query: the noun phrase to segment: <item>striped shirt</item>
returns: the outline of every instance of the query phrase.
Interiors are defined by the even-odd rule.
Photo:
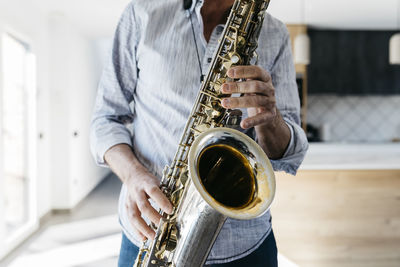
[[[208,44],[204,37],[202,18],[200,12],[203,1],[194,2],[189,10],[183,10],[182,0],[133,0],[123,13],[115,33],[112,51],[109,61],[106,65],[100,83],[91,128],[91,149],[98,165],[106,166],[103,157],[106,151],[113,146],[122,143],[130,145],[139,161],[151,172],[160,178],[165,165],[170,164],[178,146],[179,140],[194,102],[200,86],[200,71],[194,38],[196,38],[202,66],[203,74],[207,73],[213,53],[218,44],[218,39],[225,25],[218,25],[213,31]],[[270,161],[275,171],[282,171],[295,174],[305,155],[308,145],[306,137],[300,126],[299,111],[299,98],[295,78],[295,72],[290,47],[289,35],[285,25],[267,13],[259,39],[259,46],[257,50],[259,57],[258,64],[270,72],[276,92],[277,106],[291,132],[290,143],[282,159]],[[207,264],[222,263],[229,262],[248,255],[258,247],[271,231],[270,212],[258,218],[246,221],[227,219],[208,257]],[[120,193],[119,211],[120,221],[124,232],[131,241],[139,246],[141,244],[135,236],[124,205],[127,191],[124,185]],[[254,128],[246,133],[256,139]],[[193,35],[189,15],[193,21],[195,34]],[[242,116],[248,116],[245,108]]]

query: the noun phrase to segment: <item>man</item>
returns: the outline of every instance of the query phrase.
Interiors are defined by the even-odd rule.
[[[151,221],[157,225],[161,217],[151,203],[168,213],[172,210],[171,204],[158,187],[164,166],[170,163],[178,147],[178,142],[200,86],[200,76],[206,74],[215,48],[234,0],[212,0],[185,2],[188,8],[184,10],[182,0],[133,0],[124,12],[115,34],[111,59],[104,71],[100,85],[93,119],[91,136],[92,150],[98,164],[110,167],[123,182],[120,198],[119,212],[123,233],[119,266],[132,266],[142,240],[154,238],[155,232],[147,225]],[[255,139],[268,155],[275,170],[281,170],[295,174],[303,158],[308,146],[305,134],[299,126],[299,102],[288,32],[282,23],[267,14],[259,40],[259,66],[239,66],[229,69],[228,76],[246,81],[225,83],[222,88],[227,94],[244,93],[241,97],[224,99],[221,104],[228,109],[241,108],[244,114],[241,124],[242,130]],[[277,266],[277,253],[269,212],[259,218],[247,221],[228,219],[215,242],[206,264],[213,266]]]

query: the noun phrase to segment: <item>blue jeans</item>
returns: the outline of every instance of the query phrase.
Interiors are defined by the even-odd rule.
[[[228,263],[207,265],[204,267],[239,267],[243,266],[262,267],[278,267],[277,258],[277,251],[276,242],[272,230],[271,232],[258,249],[253,252],[247,256],[237,260]],[[139,250],[123,233],[119,259],[118,266],[121,267],[132,267],[134,263]]]

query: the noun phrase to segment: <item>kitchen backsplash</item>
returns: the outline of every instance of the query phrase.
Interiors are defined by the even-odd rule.
[[[317,95],[309,95],[308,100],[307,123],[319,129],[320,136],[323,141],[336,142],[389,142],[400,139],[400,95],[384,96],[340,96],[319,94]]]

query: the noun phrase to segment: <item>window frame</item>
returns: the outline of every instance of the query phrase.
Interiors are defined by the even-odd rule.
[[[8,26],[4,25],[0,25],[0,104],[3,100],[4,84],[3,47],[3,36],[7,35],[24,45],[27,49],[27,61],[26,70],[29,69],[28,65],[33,64],[33,73],[27,74],[25,82],[25,102],[27,105],[26,118],[26,139],[27,143],[25,148],[27,152],[26,158],[27,162],[26,169],[26,187],[28,196],[25,202],[27,205],[27,212],[28,218],[26,223],[8,237],[5,232],[4,206],[3,199],[0,200],[0,260],[4,258],[31,235],[39,228],[39,220],[37,206],[38,199],[37,194],[37,140],[36,136],[37,118],[36,114],[37,110],[36,106],[37,96],[36,98],[37,90],[36,80],[37,74],[37,68],[36,59],[31,39]],[[4,197],[4,179],[3,175],[4,171],[3,161],[4,157],[3,152],[3,142],[0,141],[0,199]],[[3,140],[2,126],[3,124],[3,117],[0,109],[0,139]]]

